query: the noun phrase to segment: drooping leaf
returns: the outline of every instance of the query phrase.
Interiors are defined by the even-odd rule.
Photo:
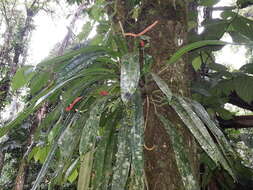
[[[202,40],[204,41],[200,41],[189,44],[181,48],[175,53],[174,53],[168,61],[167,64],[172,64],[178,61],[182,56],[188,52],[196,49],[201,47],[208,46],[215,46],[213,45],[217,46],[218,45],[223,46],[230,43],[222,41],[216,40]]]
[[[64,54],[65,55],[60,56],[47,60],[43,61],[40,63],[38,65],[39,69],[41,66],[42,68],[47,67],[48,67],[48,65],[61,63],[65,61],[67,61],[71,59],[75,56],[77,55],[89,53],[93,52],[104,51],[102,52],[106,51],[108,52],[109,50],[104,47],[98,46],[88,46],[81,48],[77,50],[73,50]]]
[[[132,112],[131,116],[132,122],[133,127],[132,125],[130,132],[130,146],[131,150],[132,160],[131,171],[132,176],[131,182],[132,180],[131,187],[132,189],[141,190],[145,188],[144,177],[144,158],[143,154],[144,134],[144,123],[143,108],[141,96],[141,95],[138,89],[134,95],[133,94],[133,98],[131,101],[132,105],[131,112]]]
[[[67,118],[65,123],[60,129],[51,148],[43,165],[33,185],[31,190],[36,190],[44,177],[50,165],[53,160],[58,144],[58,141],[61,135],[69,125],[73,125],[72,124],[75,119],[75,117],[71,117],[71,113],[68,118]],[[63,117],[61,117],[57,123],[61,122],[62,118]],[[69,118],[72,118],[70,119],[72,120],[68,119]]]
[[[30,101],[28,106],[21,112],[10,122],[4,126],[0,128],[0,137],[1,137],[8,133],[8,131],[9,131],[25,120],[29,115],[37,109],[39,104],[36,104],[36,102],[46,95],[48,92],[49,94],[51,89],[46,89],[31,100]],[[40,103],[45,100],[44,98]],[[49,95],[51,95],[50,93]]]
[[[99,51],[92,52],[90,53],[82,54],[76,57],[69,61],[71,63],[68,63],[65,67],[61,69],[58,73],[57,81],[59,82],[70,78],[77,74],[84,69],[88,67],[92,64],[94,64],[94,62],[93,61],[100,56],[105,55],[106,52],[101,50]]]
[[[94,177],[92,181],[92,187],[95,189],[107,189],[110,177],[111,177],[112,169],[112,161],[113,163],[112,157],[114,146],[114,139],[115,135],[114,134],[116,130],[116,126],[117,122],[118,122],[117,117],[120,111],[121,110],[117,109],[112,114],[108,115],[105,122],[106,122],[104,126],[104,131],[100,141],[99,142],[97,146],[95,155],[94,160],[94,166],[93,170],[94,174]]]
[[[77,190],[88,190],[89,188],[90,180],[92,173],[92,169],[94,154],[94,148],[87,152],[87,153],[80,156],[80,161],[81,165],[80,168],[78,181]]]
[[[86,118],[84,114],[81,116],[80,116],[76,114],[75,117],[75,121],[71,124],[73,125],[68,125],[68,126],[65,130],[60,137],[58,141],[58,145],[60,153],[60,156],[57,164],[56,173],[54,177],[54,181],[57,183],[58,182],[60,183],[64,178],[64,174],[67,169],[68,169],[70,164],[71,158],[76,148],[80,138],[81,134],[81,129],[79,126]]]
[[[217,126],[213,120],[212,122],[212,120],[207,112],[202,105],[195,101],[190,101],[191,105],[192,105],[195,112],[199,117],[206,125],[211,132],[214,136],[219,144],[225,156],[228,154],[228,156],[233,156],[233,158],[235,158],[237,157],[233,149],[223,133]],[[229,160],[229,158],[226,159]]]
[[[60,83],[54,87],[49,90],[49,92],[48,92],[37,100],[34,106],[34,108],[36,107],[43,102],[50,96],[54,93],[59,89],[61,88],[68,83],[83,76],[84,75],[79,75],[75,76],[71,78]]]
[[[120,80],[121,94],[121,98],[123,102],[127,103],[135,92],[138,85],[139,80],[140,76],[140,71],[139,58],[138,54],[134,53],[128,53],[122,57],[121,64],[121,75]]]
[[[228,171],[229,174],[235,179],[236,179],[235,175],[233,170],[222,153],[213,140],[208,131],[203,123],[193,110],[192,110],[190,105],[181,97],[174,97],[171,103],[172,106],[182,120],[188,128],[198,142],[199,144],[202,148],[217,165],[221,164],[224,169]]]
[[[50,83],[51,82],[49,82],[52,75],[50,72],[46,72],[46,71],[44,72],[37,72],[33,78],[31,80],[29,86],[31,95],[33,96],[35,95],[45,87],[46,87],[46,85]]]
[[[131,110],[127,110],[126,116],[123,120],[122,124],[119,130],[118,139],[118,144],[117,148],[116,159],[113,170],[113,173],[111,185],[111,190],[114,190],[125,189],[129,174],[130,167],[131,163],[131,157],[130,140],[129,138],[130,134],[131,122],[131,118],[128,111],[130,111]]]
[[[86,122],[84,127],[83,128],[80,142],[79,147],[79,151],[80,155],[82,155],[91,150],[91,149],[94,145],[96,141],[96,139],[98,135],[99,124],[101,115],[103,111],[105,104],[104,100],[102,100],[102,102],[100,101],[95,104],[93,108],[92,107],[90,113],[89,117]]]
[[[170,101],[172,97],[172,93],[165,81],[162,80],[159,76],[154,73],[151,73],[153,78],[157,84],[158,86],[166,96],[168,100],[169,101]]]
[[[185,189],[190,190],[195,190],[200,189],[198,184],[197,180],[196,180],[191,168],[190,162],[188,158],[188,156],[186,152],[182,136],[181,135],[173,124],[168,120],[164,117],[162,115],[158,114],[159,119],[161,120],[171,140],[176,160],[177,165],[179,172],[181,175],[181,179],[184,185]]]

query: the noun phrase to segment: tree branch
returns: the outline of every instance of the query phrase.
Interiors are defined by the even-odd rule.
[[[233,92],[229,95],[229,99],[228,103],[230,103],[239,107],[242,108],[252,111],[253,111],[253,102],[249,103],[246,102],[239,97],[236,93],[237,92]]]
[[[229,10],[233,10],[239,7],[235,6],[223,6],[221,7],[212,7],[211,10],[214,11],[220,11]]]
[[[236,129],[249,128],[253,128],[253,115],[247,115],[243,116],[235,116],[233,119],[229,120],[223,120],[223,119],[219,117],[217,118],[221,127],[221,128],[225,129],[232,128]]]

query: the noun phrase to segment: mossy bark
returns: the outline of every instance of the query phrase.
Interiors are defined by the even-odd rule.
[[[140,13],[137,20],[132,19],[130,13],[131,11],[127,5],[127,1],[121,0],[116,0],[117,13],[113,20],[116,25],[120,20],[124,28],[125,32],[138,33],[142,31],[148,26],[156,21],[160,22],[155,27],[145,34],[150,37],[150,47],[145,50],[145,53],[152,55],[154,62],[152,66],[152,72],[157,73],[168,85],[175,94],[190,97],[190,83],[192,79],[192,75],[186,56],[161,73],[162,68],[164,68],[167,60],[182,46],[187,43],[187,15],[188,5],[185,1],[165,0],[145,0],[141,2]],[[145,156],[145,172],[150,190],[177,190],[184,189],[176,163],[173,150],[171,146],[170,138],[166,132],[163,125],[154,113],[157,112],[167,117],[173,124],[179,128],[184,140],[185,148],[192,167],[192,170],[196,178],[198,178],[198,166],[197,145],[192,136],[174,111],[171,107],[160,103],[160,97],[163,96],[161,92],[157,94],[158,87],[154,83],[150,83],[145,85],[147,90],[143,97],[145,103],[144,107],[145,119],[145,146],[144,150]],[[128,37],[127,41],[130,42],[133,37]]]

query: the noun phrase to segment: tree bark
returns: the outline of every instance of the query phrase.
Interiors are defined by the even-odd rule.
[[[4,164],[5,157],[5,153],[1,151],[0,152],[0,177],[2,175],[2,171]]]
[[[154,58],[154,62],[152,66],[152,71],[160,76],[168,85],[175,94],[190,97],[190,82],[192,79],[192,74],[186,57],[171,65],[165,71],[161,73],[162,68],[166,65],[166,60],[182,46],[187,43],[187,11],[188,7],[187,3],[180,2],[172,0],[161,1],[157,0],[148,0],[142,1],[141,8],[141,12],[136,22],[131,16],[129,8],[127,6],[127,1],[121,0],[116,1],[117,13],[113,20],[115,24],[121,23],[125,31],[136,34],[142,31],[148,26],[158,20],[158,24],[145,34],[150,37],[150,47],[145,50],[145,54],[150,54]],[[198,167],[197,145],[194,139],[172,108],[168,106],[159,105],[159,100],[154,92],[160,89],[153,83],[145,84],[146,92],[143,98],[145,103],[144,107],[145,119],[145,132],[144,136],[145,144],[144,154],[145,158],[145,171],[149,188],[151,190],[177,190],[184,189],[176,164],[174,153],[171,145],[170,138],[162,124],[155,114],[156,111],[165,116],[176,126],[180,126],[180,132],[184,139],[185,149],[188,155],[195,178],[198,178]],[[128,42],[133,41],[132,37],[127,37]],[[161,92],[157,95],[164,96]]]

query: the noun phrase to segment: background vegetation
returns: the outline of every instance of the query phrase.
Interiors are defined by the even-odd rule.
[[[68,5],[77,6],[64,40],[52,50],[51,55],[36,66],[26,64],[30,36],[35,28],[32,20],[41,10],[53,14],[53,8],[62,2],[37,0],[30,1],[4,0],[0,2],[0,26],[4,29],[0,46],[0,104],[3,115],[11,111],[9,120],[1,119],[0,138],[0,188],[4,190],[41,189],[106,189],[110,190],[131,189],[213,189],[251,189],[253,185],[252,160],[253,82],[252,45],[253,41],[252,0],[238,0],[227,6],[215,6],[220,0],[192,0],[187,2],[171,0],[165,1],[131,0],[127,1],[121,0],[67,0]],[[214,55],[226,45],[231,45],[235,48],[245,47],[247,51],[247,63],[237,70],[231,69],[217,62]],[[20,96],[25,108],[17,114],[15,110],[6,109],[15,98]],[[85,17],[81,32],[75,35],[73,30],[79,17]],[[232,38],[231,42],[225,42],[224,35]],[[96,31],[95,37],[90,37],[94,27]],[[220,12],[219,18],[212,16]],[[16,101],[15,106],[21,105]]]

